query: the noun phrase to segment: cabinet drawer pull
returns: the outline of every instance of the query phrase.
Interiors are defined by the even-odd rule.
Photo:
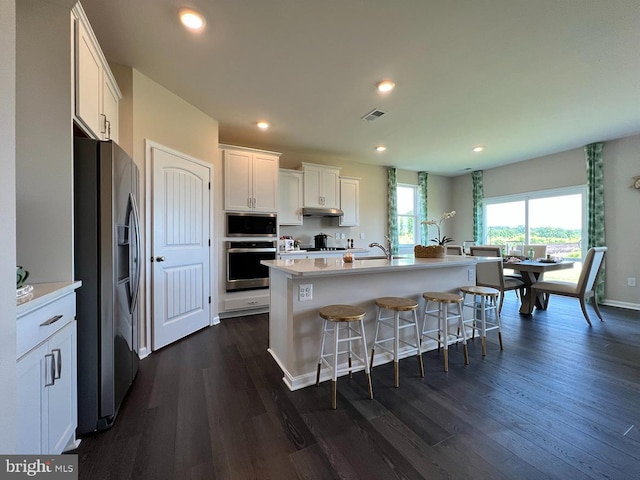
[[[58,368],[52,369],[53,374],[54,372],[53,380],[60,379],[61,375],[62,367],[62,361],[61,350],[59,349],[52,349],[52,353],[53,355],[57,352],[57,356],[56,367]],[[57,371],[57,375],[55,375],[56,369]],[[54,360],[55,358],[55,354],[54,356]]]
[[[64,316],[62,315],[56,315],[52,317],[39,325],[42,326],[47,326],[52,324],[56,322],[62,318]]]
[[[45,359],[45,382],[44,386],[46,387],[54,385],[55,381],[55,367],[54,365],[55,361],[54,356],[51,352],[50,354],[46,354],[44,355]],[[49,372],[50,374],[51,381],[49,383],[47,380],[47,359],[49,356],[51,360]]]

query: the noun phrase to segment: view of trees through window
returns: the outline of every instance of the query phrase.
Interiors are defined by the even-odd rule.
[[[420,243],[417,231],[418,220],[417,217],[417,190],[415,186],[405,185],[397,185],[397,207],[398,229],[398,242],[400,246],[413,246]]]
[[[561,192],[540,192],[500,199],[485,199],[485,214],[486,244],[502,245],[504,253],[526,255],[524,245],[546,245],[546,253],[551,256],[571,259],[578,262],[582,261],[585,226],[585,193],[583,188],[566,189]],[[552,277],[558,275],[576,281],[579,269],[550,273],[546,276]]]

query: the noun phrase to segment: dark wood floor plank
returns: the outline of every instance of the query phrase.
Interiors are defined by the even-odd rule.
[[[479,338],[469,343],[470,365],[464,366],[461,346],[451,346],[449,373],[442,371],[442,351],[424,353],[425,378],[418,377],[415,358],[400,361],[400,388],[393,388],[393,365],[379,365],[372,370],[374,400],[367,399],[366,380],[362,372],[338,380],[338,410],[330,411],[330,382],[290,392],[282,381],[282,373],[268,353],[268,315],[258,315],[225,320],[162,349],[142,361],[136,381],[126,398],[113,429],[85,436],[78,450],[80,479],[102,480],[151,479],[421,479],[460,478],[489,479],[640,479],[640,312],[602,307],[605,322],[596,321],[588,328],[575,299],[554,298],[549,309],[529,316],[519,316],[516,298],[508,294],[502,313],[504,351],[500,352],[495,332],[489,332],[487,357],[482,357]]]

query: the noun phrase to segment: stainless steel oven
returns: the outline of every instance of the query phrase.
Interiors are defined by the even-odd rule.
[[[260,263],[263,260],[274,260],[276,257],[276,241],[226,241],[226,248],[227,275],[226,284],[226,291],[232,291],[256,289],[269,288],[269,269]]]

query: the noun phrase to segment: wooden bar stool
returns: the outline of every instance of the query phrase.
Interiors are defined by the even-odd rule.
[[[442,343],[444,354],[444,371],[448,372],[448,345],[458,343],[462,338],[465,365],[469,365],[469,359],[467,345],[466,334],[464,326],[462,305],[463,301],[463,297],[454,293],[440,292],[424,292],[422,296],[426,301],[423,319],[423,324],[421,340],[425,337],[438,341],[438,351]],[[428,325],[428,318],[433,318],[437,319],[437,328],[431,328]],[[450,329],[450,320],[457,320],[457,329],[454,333]],[[449,306],[457,307],[455,312],[450,312]],[[430,309],[430,304],[434,307]]]
[[[367,356],[367,347],[363,322],[366,312],[360,308],[348,305],[331,305],[320,308],[319,316],[324,320],[320,351],[317,368],[316,385],[319,385],[321,368],[323,363],[331,369],[332,379],[332,389],[331,408],[335,410],[337,406],[337,378],[340,373],[348,372],[351,377],[354,367],[357,371],[364,369],[367,378],[369,398],[373,399],[372,385],[370,374],[370,367]],[[333,334],[332,341],[333,348],[325,354],[325,342],[327,334]],[[340,354],[348,354],[348,367],[339,367],[339,358]],[[352,348],[352,342],[360,340],[362,356],[357,355]],[[346,350],[340,351],[339,345],[346,342],[348,346]],[[340,331],[347,331],[347,337],[340,338]],[[352,366],[352,357],[360,363],[356,366]],[[331,361],[326,360],[331,356]]]
[[[479,286],[467,286],[459,288],[463,293],[463,307],[473,308],[473,317],[462,322],[466,327],[467,323],[473,330],[474,338],[476,330],[480,332],[482,344],[482,355],[486,357],[486,332],[497,329],[500,348],[503,351],[499,309],[497,304],[497,300],[500,295],[500,291],[494,288]],[[493,321],[487,320],[487,313],[493,312]],[[473,299],[469,303],[467,300],[467,295],[472,295]]]
[[[376,346],[393,355],[395,379],[394,386],[399,388],[399,364],[400,342],[409,348],[403,348],[402,353],[411,353],[415,352],[418,357],[420,377],[424,377],[424,370],[420,347],[420,338],[417,317],[417,312],[418,304],[414,299],[399,297],[382,297],[376,299],[377,313],[376,332],[371,354],[371,368],[373,365],[373,360]],[[413,328],[414,344],[400,338],[400,331],[406,328]],[[392,335],[386,338],[380,338],[380,325],[388,326],[392,331]],[[401,312],[411,312],[410,318],[405,318],[400,315]],[[393,346],[391,349],[384,344],[388,342],[393,342]],[[385,311],[393,312],[388,316],[384,316]]]

